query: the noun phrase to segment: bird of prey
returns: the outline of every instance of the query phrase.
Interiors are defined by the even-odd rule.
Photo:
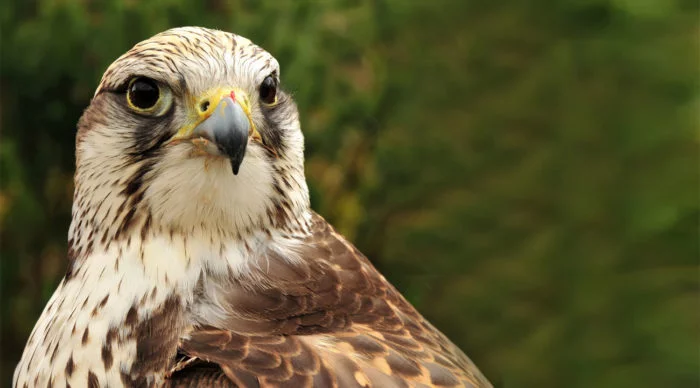
[[[304,172],[303,137],[295,101],[280,86],[280,68],[276,58],[244,37],[221,31],[187,27],[168,30],[134,46],[107,68],[91,102],[77,125],[75,186],[66,274],[42,313],[28,341],[13,377],[15,387],[195,387],[402,387],[455,386],[486,387],[490,385],[470,359],[415,310],[352,244],[311,209]]]

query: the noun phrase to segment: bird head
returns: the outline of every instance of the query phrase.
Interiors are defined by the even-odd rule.
[[[111,221],[116,225],[111,237],[118,238],[120,230],[128,229],[140,217],[142,224],[186,232],[203,229],[240,235],[262,228],[290,224],[308,205],[308,193],[303,170],[303,137],[300,127],[297,108],[292,98],[280,88],[280,68],[276,59],[246,38],[229,33],[201,28],[186,27],[168,30],[138,44],[111,64],[105,73],[92,101],[79,122],[76,143],[76,186],[74,218],[83,214],[96,223]]]

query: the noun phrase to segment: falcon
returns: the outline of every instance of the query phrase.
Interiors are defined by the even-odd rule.
[[[280,68],[276,59],[246,38],[222,31],[188,27],[168,30],[138,44],[110,65],[77,126],[75,187],[68,246],[68,269],[34,328],[12,379],[15,387],[186,387],[201,386],[224,387],[486,387],[491,386],[469,358],[415,310],[357,249],[311,209],[304,172],[303,139],[297,107],[291,96],[280,88]]]

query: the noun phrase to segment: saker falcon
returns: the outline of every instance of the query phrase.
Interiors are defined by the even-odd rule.
[[[67,272],[38,320],[13,376],[15,387],[219,386],[364,387],[491,386],[468,357],[420,315],[356,248],[310,208],[303,162],[303,137],[293,97],[280,89],[280,67],[273,56],[239,35],[201,28],[170,29],[136,45],[108,68],[90,104],[77,125],[74,204],[70,229]]]

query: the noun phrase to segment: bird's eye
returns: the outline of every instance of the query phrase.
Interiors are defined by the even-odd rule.
[[[277,83],[275,79],[271,76],[267,76],[263,81],[260,86],[259,91],[260,98],[264,103],[269,104],[273,104],[276,102],[277,94]]]
[[[136,77],[130,81],[127,90],[127,101],[130,108],[139,113],[155,115],[159,115],[165,113],[170,106],[172,101],[172,97],[170,91],[167,87],[160,87],[158,83],[150,78],[142,77]]]

